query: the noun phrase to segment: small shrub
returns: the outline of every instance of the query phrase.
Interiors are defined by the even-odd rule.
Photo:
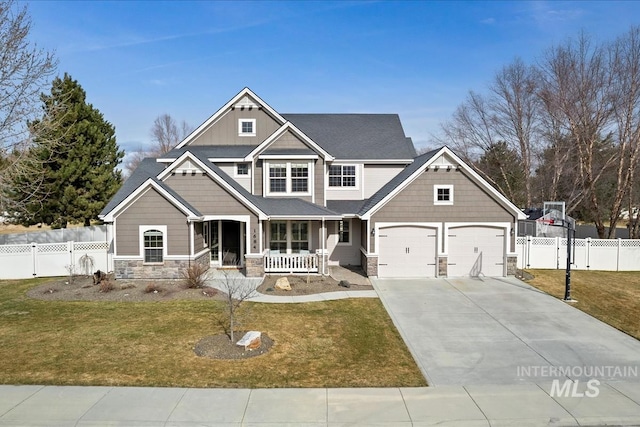
[[[115,286],[111,280],[107,279],[108,280],[102,280],[100,283],[99,287],[99,291],[102,293],[107,293],[113,290],[114,290]]]
[[[135,288],[135,285],[132,283],[125,283],[120,286],[121,291],[122,290],[131,289],[131,288]]]
[[[204,287],[206,283],[209,278],[209,267],[202,264],[194,263],[183,271],[182,274],[185,287],[190,288],[200,288]]]
[[[147,293],[158,293],[162,292],[162,288],[158,285],[153,283],[147,285],[144,292]]]

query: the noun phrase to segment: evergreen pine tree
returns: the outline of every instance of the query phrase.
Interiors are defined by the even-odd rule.
[[[78,82],[65,73],[64,78],[56,78],[53,82],[50,96],[45,94],[41,96],[44,113],[42,119],[30,124],[36,136],[34,149],[44,168],[44,178],[39,191],[46,195],[43,202],[34,203],[29,210],[31,215],[22,222],[34,224],[41,222],[57,228],[65,228],[69,222],[81,222],[88,226],[119,188],[122,182],[121,173],[117,168],[124,155],[116,143],[115,130],[112,124],[105,120],[101,112],[86,102],[86,94]],[[56,144],[49,143],[56,140]]]

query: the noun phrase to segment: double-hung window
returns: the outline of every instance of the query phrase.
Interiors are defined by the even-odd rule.
[[[309,249],[308,234],[308,222],[293,221],[289,224],[291,224],[291,252],[295,254],[308,253]]]
[[[274,251],[278,251],[282,253],[286,253],[287,249],[287,221],[275,221],[271,222],[270,233],[270,250]]]
[[[266,183],[267,193],[270,195],[310,195],[311,189],[311,163],[306,161],[298,162],[286,162],[272,162],[268,163],[268,182]]]
[[[163,263],[164,261],[166,238],[166,226],[141,226],[141,249],[144,263]]]
[[[329,187],[356,187],[356,165],[331,165],[329,169]]]
[[[308,193],[308,187],[309,167],[308,163],[291,163],[291,192],[296,193]]]
[[[291,253],[296,254],[305,253],[309,253],[309,223],[306,221],[272,221],[270,225],[270,240],[269,247],[272,252],[276,251],[281,254]]]
[[[284,163],[276,163],[274,164],[269,164],[269,189],[270,193],[287,193],[287,165]]]

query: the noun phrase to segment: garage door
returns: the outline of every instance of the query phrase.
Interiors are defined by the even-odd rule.
[[[448,268],[447,272],[449,277],[471,276],[475,277],[480,275],[489,276],[504,276],[505,238],[504,229],[478,226],[470,227],[451,228],[448,233],[449,245]]]
[[[379,251],[378,272],[378,277],[436,277],[436,244],[437,240],[436,229],[411,226],[400,226],[379,229],[378,242]]]

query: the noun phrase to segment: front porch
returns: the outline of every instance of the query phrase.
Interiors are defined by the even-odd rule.
[[[322,264],[322,256],[318,253],[314,254],[308,253],[282,254],[277,251],[266,250],[263,260],[264,273],[318,273]]]

